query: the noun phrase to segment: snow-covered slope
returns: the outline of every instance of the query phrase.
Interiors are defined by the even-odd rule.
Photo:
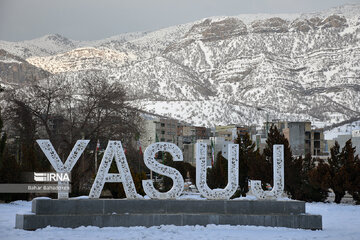
[[[329,130],[324,132],[324,138],[327,140],[331,140],[339,136],[340,135],[352,135],[353,133],[353,131],[359,131],[360,129],[360,121],[356,121],[354,122],[349,123],[339,126],[338,126]]]
[[[68,72],[75,71],[92,69],[96,69],[117,68],[123,65],[135,60],[137,58],[134,54],[125,52],[119,52],[114,50],[108,49],[99,49],[91,47],[85,48],[78,48],[65,53],[61,53],[56,55],[44,57],[34,57],[26,59],[28,62],[52,73]]]
[[[0,49],[0,81],[4,87],[4,85],[17,85],[36,81],[50,76],[50,73],[29,63],[23,59],[19,57],[13,55],[9,53],[4,50]]]
[[[80,41],[72,40],[58,34],[52,34],[48,35],[35,39],[17,42],[0,41],[0,48],[12,54],[22,58],[41,57],[49,56],[70,51],[77,48],[88,47],[92,47],[111,46],[111,49],[116,49],[116,45],[120,44],[121,45],[135,39],[145,36],[148,33],[142,32],[136,32],[134,33],[127,33],[100,40],[92,41]]]
[[[124,86],[133,104],[147,111],[172,117],[197,124],[210,126],[216,124],[239,123],[247,124],[263,122],[268,114],[270,118],[294,120],[309,120],[333,123],[360,117],[360,4],[342,6],[318,13],[273,15],[267,14],[242,15],[231,17],[213,17],[182,25],[167,28],[152,32],[125,34],[102,40],[89,42],[79,42],[66,39],[56,35],[56,40],[47,37],[20,43],[0,42],[0,48],[9,49],[12,54],[29,55],[27,61],[36,66],[51,72],[71,75],[75,72],[79,81],[87,76],[89,70],[101,70],[103,76]],[[17,43],[22,48],[16,48]]]
[[[58,34],[51,35],[47,35],[43,37],[31,40],[24,41],[20,42],[14,42],[0,41],[0,48],[14,55],[18,56],[22,58],[26,58],[34,56],[46,56],[68,51],[77,47],[77,42],[66,38]]]

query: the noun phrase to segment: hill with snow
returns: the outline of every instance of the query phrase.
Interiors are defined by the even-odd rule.
[[[50,73],[41,68],[36,67],[25,60],[17,56],[13,55],[9,53],[4,50],[0,49],[0,82],[4,85],[24,84],[24,83],[36,81],[43,79],[51,75]]]
[[[123,85],[132,104],[147,112],[164,115],[198,125],[212,126],[216,124],[240,123],[245,124],[260,124],[268,117],[276,119],[321,121],[330,124],[360,117],[360,4],[342,6],[317,13],[295,14],[261,14],[215,17],[205,19],[152,32],[130,33],[96,41],[73,41],[59,35],[50,35],[37,39],[15,43],[0,41],[0,48],[25,60],[35,66],[53,74],[66,74],[77,82],[86,78],[91,70],[100,70],[104,77]]]

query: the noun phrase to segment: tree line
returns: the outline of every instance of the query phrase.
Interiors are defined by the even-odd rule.
[[[304,157],[301,156],[297,157],[292,156],[291,148],[288,141],[275,126],[270,128],[267,141],[267,145],[262,154],[257,148],[256,150],[256,144],[252,142],[248,134],[238,137],[234,142],[239,145],[239,190],[234,197],[245,196],[249,190],[248,180],[261,180],[264,190],[267,190],[265,185],[273,183],[273,144],[284,144],[284,162],[285,184],[285,191],[290,198],[309,202],[314,201],[319,201],[324,202],[328,197],[331,188],[335,195],[335,202],[339,204],[347,191],[351,195],[356,204],[360,204],[360,160],[358,155],[355,155],[355,149],[352,145],[351,139],[346,142],[345,146],[341,150],[337,141],[331,149],[331,154],[326,161],[318,158],[314,158],[309,154]],[[227,182],[227,160],[219,153],[214,167],[208,171],[208,183],[211,188],[222,188],[226,186]]]
[[[234,143],[239,144],[239,190],[234,194],[233,198],[240,197],[246,197],[249,191],[249,180],[261,180],[263,189],[267,190],[268,184],[273,185],[273,144],[284,144],[284,158],[285,192],[290,198],[310,202],[314,201],[319,202],[325,202],[329,195],[330,189],[335,193],[335,202],[340,203],[346,192],[351,194],[356,204],[360,204],[360,159],[355,153],[355,149],[352,145],[351,140],[347,141],[344,148],[340,150],[340,147],[337,141],[331,149],[331,154],[326,161],[322,159],[313,157],[309,154],[305,156],[294,157],[288,141],[282,133],[274,126],[270,128],[268,135],[267,144],[262,153],[256,148],[256,144],[251,140],[249,135],[238,136]],[[220,151],[216,157],[215,165],[207,171],[207,182],[209,187],[213,189],[218,188],[225,188],[227,184],[228,163]],[[193,183],[196,182],[196,172],[194,167],[187,163],[179,162],[173,162],[170,154],[165,154],[164,164],[174,167],[180,171],[184,178],[188,177]],[[162,191],[168,191],[172,185],[171,178],[163,177],[159,189]]]

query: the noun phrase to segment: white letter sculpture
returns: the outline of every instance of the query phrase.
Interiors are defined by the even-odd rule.
[[[155,158],[155,154],[160,151],[169,152],[172,156],[174,161],[183,161],[183,156],[181,151],[175,144],[171,143],[158,142],[150,145],[146,148],[144,155],[144,162],[147,167],[151,170],[162,175],[164,175],[172,179],[173,183],[172,187],[169,191],[162,193],[155,189],[153,184],[153,180],[143,180],[142,182],[144,191],[150,198],[155,199],[172,199],[176,198],[180,196],[184,188],[184,180],[182,176],[179,171],[171,167],[162,164],[158,162]]]
[[[37,140],[37,142],[49,161],[57,173],[70,173],[72,169],[85,149],[88,144],[90,140],[78,140],[75,145],[64,164],[63,162],[62,162],[55,150],[53,146],[49,140]],[[69,181],[58,181],[59,190],[58,191],[58,199],[66,199],[70,196],[67,190],[63,190],[66,188],[69,188]]]
[[[239,175],[238,170],[239,172],[239,148],[238,144],[229,144],[228,147],[228,183],[224,189],[211,189],[208,187],[206,178],[207,172],[206,159],[207,147],[207,143],[197,143],[196,148],[196,185],[199,191],[205,198],[210,199],[229,199],[236,191],[238,187]]]
[[[284,191],[284,146],[282,145],[273,145],[273,178],[274,185],[271,191],[264,191],[261,186],[261,181],[257,180],[251,180],[251,190],[254,195],[259,199],[275,199],[281,197],[283,197]]]
[[[121,141],[109,141],[103,157],[97,174],[89,195],[89,198],[99,198],[102,190],[104,186],[105,182],[122,182],[126,196],[129,199],[138,199],[143,197],[137,193],[126,158],[122,146]],[[109,173],[109,169],[114,158],[119,172],[120,174]]]

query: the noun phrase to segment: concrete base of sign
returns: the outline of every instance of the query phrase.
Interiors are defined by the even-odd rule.
[[[305,203],[300,201],[263,201],[231,200],[132,200],[110,199],[77,199],[65,200],[35,199],[32,203],[32,214],[17,214],[16,219],[16,228],[28,230],[33,230],[50,226],[72,228],[83,226],[114,227],[117,226],[144,226],[175,225],[179,226],[190,225],[205,225],[209,224],[230,225],[247,225],[280,227],[297,228],[317,230],[322,228],[322,217],[319,215],[313,215],[305,214]]]

